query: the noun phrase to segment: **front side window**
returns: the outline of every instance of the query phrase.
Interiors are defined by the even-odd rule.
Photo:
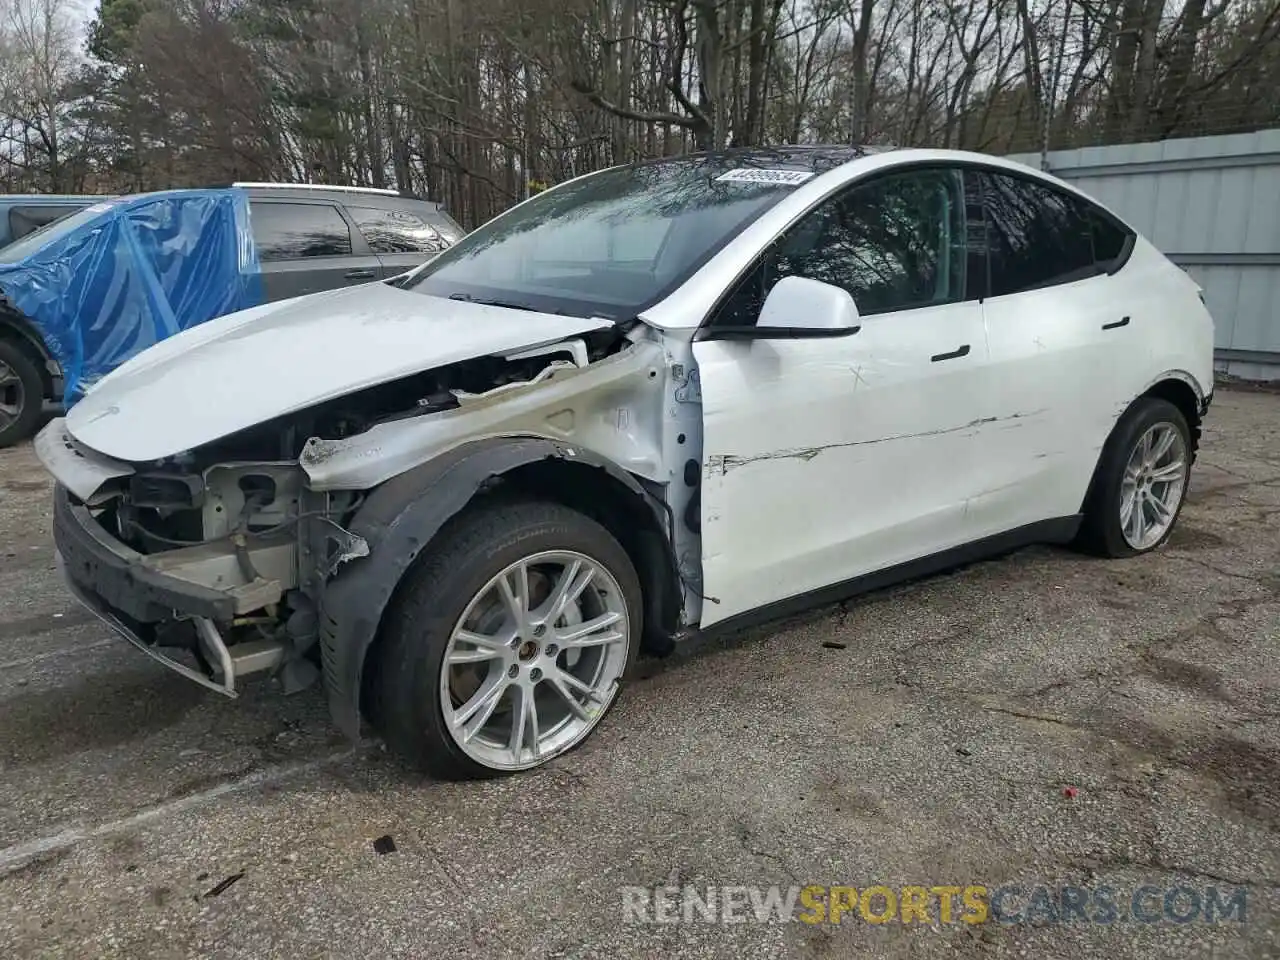
[[[296,260],[308,258],[349,255],[353,252],[349,226],[335,206],[327,204],[309,204],[267,201],[251,201],[252,228],[259,259],[263,262]]]
[[[1096,276],[1120,255],[1127,237],[1080,198],[1018,176],[987,172],[979,174],[985,185],[984,208],[987,216],[991,296],[1000,296]]]
[[[406,288],[430,295],[522,306],[542,311],[626,321],[672,292],[745,227],[814,174],[810,171],[765,169],[763,160],[744,172],[753,161],[729,155],[678,158],[606,170],[542,193],[468,234],[409,279]]]
[[[399,210],[368,208],[348,206],[348,210],[372,250],[376,254],[427,253],[439,251],[447,245],[438,232],[414,214]]]
[[[792,275],[825,282],[848,290],[863,316],[957,302],[965,298],[968,239],[962,175],[956,170],[921,169],[883,175],[851,187],[809,213],[772,243],[713,318],[715,326],[754,326],[770,289],[780,280]]]

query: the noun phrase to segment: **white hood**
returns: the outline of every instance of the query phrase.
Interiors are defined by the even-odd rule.
[[[65,426],[76,440],[108,456],[130,462],[152,461],[214,441],[268,420],[384,382],[479,356],[504,354],[609,327],[610,320],[565,317],[454,301],[374,283],[265,305],[206,322],[154,345],[103,378],[68,413]]]

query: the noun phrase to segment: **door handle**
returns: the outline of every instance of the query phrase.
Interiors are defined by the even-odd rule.
[[[931,357],[931,362],[936,362],[963,357],[967,355],[970,351],[970,344],[964,344],[955,350],[947,353],[936,354]]]
[[[355,269],[344,274],[344,279],[351,280],[366,280],[375,279],[376,275],[374,270],[370,269]]]
[[[1107,323],[1102,325],[1102,330],[1108,330],[1123,327],[1129,324],[1130,320],[1130,316],[1125,316],[1118,321]]]

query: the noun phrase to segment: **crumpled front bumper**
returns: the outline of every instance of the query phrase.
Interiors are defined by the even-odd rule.
[[[200,685],[233,698],[237,696],[235,681],[237,670],[232,657],[215,624],[231,620],[246,602],[242,591],[213,589],[155,570],[151,565],[154,561],[113,538],[94,518],[87,507],[75,502],[67,490],[59,484],[54,493],[54,533],[59,570],[70,592],[78,601],[114,631],[151,658]],[[157,645],[157,627],[185,623],[194,628],[187,648],[197,650],[214,671],[210,674],[193,669],[161,651],[167,648]]]
[[[109,534],[95,519],[87,507],[74,503],[68,490],[59,484],[54,493],[54,540],[62,561],[64,577],[80,599],[86,594],[96,605],[139,624],[151,624],[183,617],[202,617],[217,621],[229,621],[236,615],[238,599],[234,591],[210,588],[156,570],[150,558],[135,551]]]

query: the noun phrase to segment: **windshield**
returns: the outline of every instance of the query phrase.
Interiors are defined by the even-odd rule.
[[[814,173],[806,169],[749,166],[740,158],[721,156],[676,159],[602,171],[537,196],[480,227],[434,259],[405,285],[421,293],[575,316],[597,316],[615,320],[631,319],[678,287],[742,229]]]
[[[45,225],[11,244],[0,249],[0,263],[17,263],[39,250],[47,244],[96,219],[100,214],[114,206],[114,201],[106,201],[92,205]]]

